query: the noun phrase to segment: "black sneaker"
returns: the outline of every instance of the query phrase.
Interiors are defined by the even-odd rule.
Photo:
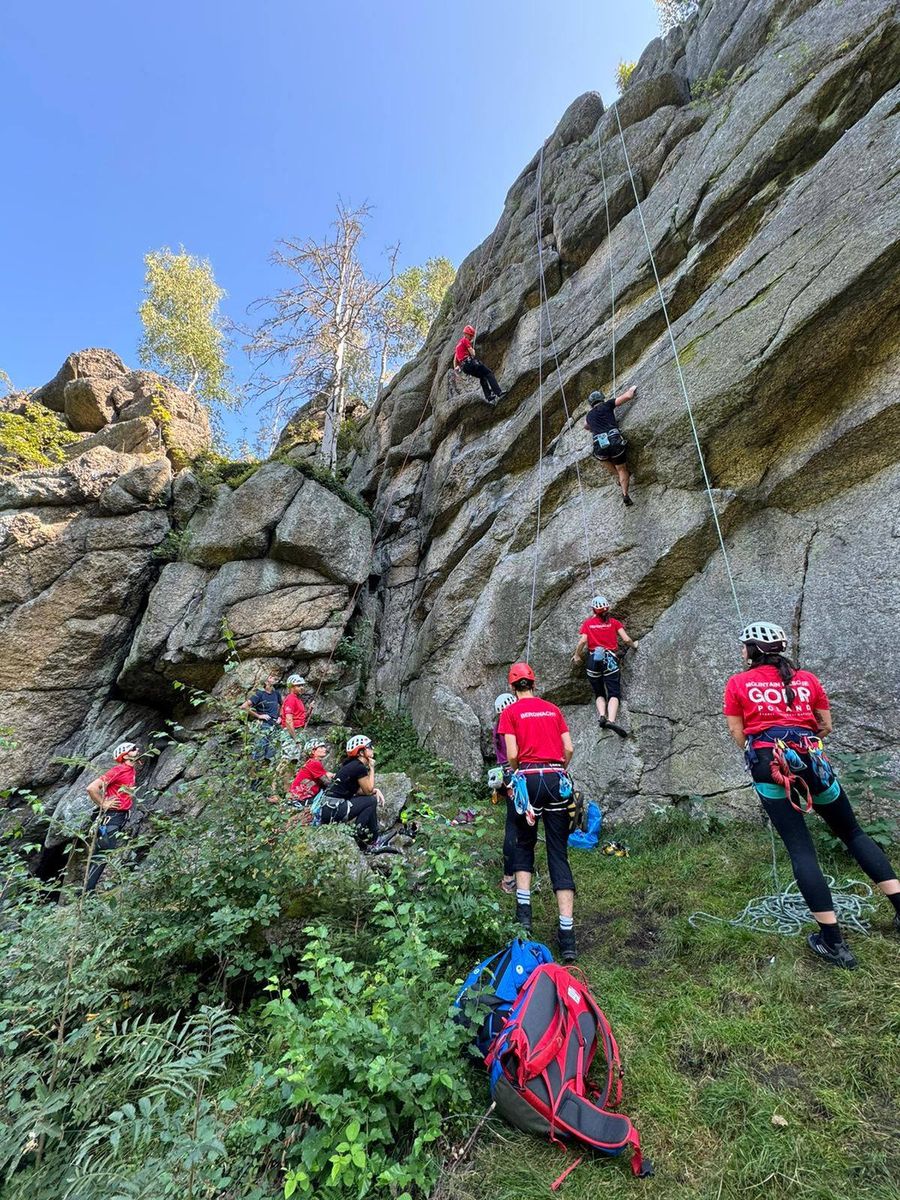
[[[623,494],[623,504],[627,507],[633,506],[633,501],[628,494]]]
[[[507,396],[508,392],[506,390],[502,390],[494,395],[494,400],[495,402],[499,401],[503,399]]]
[[[574,929],[564,930],[560,928],[558,931],[558,942],[563,962],[571,963],[575,961],[577,957],[576,943]]]
[[[858,962],[845,942],[838,942],[833,948],[825,942],[821,933],[811,933],[807,939],[808,945],[815,955],[831,965],[846,969],[854,969],[858,966]]]
[[[516,921],[526,932],[531,932],[532,928],[532,909],[530,904],[524,904],[516,902]]]
[[[605,728],[607,725],[607,717],[604,715],[598,715],[598,723],[601,728]]]

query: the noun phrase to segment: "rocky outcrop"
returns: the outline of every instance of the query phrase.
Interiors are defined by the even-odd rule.
[[[53,814],[50,841],[61,841],[86,810],[85,782],[110,765],[110,749],[121,740],[145,741],[175,716],[183,739],[209,730],[210,716],[190,710],[172,684],[200,687],[229,702],[239,702],[266,672],[302,671],[314,689],[327,682],[332,690],[316,704],[316,718],[341,719],[354,696],[359,676],[334,658],[372,559],[370,521],[333,491],[285,461],[262,464],[235,489],[224,483],[212,488],[184,463],[210,446],[209,421],[192,399],[153,373],[128,370],[112,351],[90,350],[71,355],[55,378],[33,395],[80,433],[61,465],[0,476],[0,787],[12,790],[13,819],[31,831],[43,827],[27,802],[28,790],[40,794]],[[189,779],[197,761],[190,746],[170,746],[143,771],[141,796],[173,812],[184,806],[175,794],[178,779]]]
[[[405,701],[430,747],[474,773],[506,665],[529,649],[544,692],[567,710],[576,743],[575,776],[615,814],[635,817],[654,804],[696,793],[726,807],[746,808],[745,775],[719,717],[723,681],[735,667],[738,623],[641,224],[643,217],[664,293],[743,613],[773,617],[792,629],[795,653],[832,688],[839,746],[888,751],[900,773],[891,699],[900,689],[897,624],[900,340],[897,140],[900,135],[900,24],[893,0],[706,0],[697,19],[648,46],[615,109],[605,109],[597,94],[581,97],[512,187],[496,230],[465,262],[421,354],[399,373],[369,418],[351,480],[371,501],[383,526],[376,557],[380,607],[374,680],[380,692]],[[570,661],[577,630],[597,587],[607,593],[641,647],[625,667],[627,742],[598,734],[586,682]],[[632,382],[640,389],[622,420],[635,473],[634,508],[625,509],[609,476],[590,456],[583,420],[590,389],[622,390]],[[495,409],[483,405],[477,385],[447,375],[458,329],[472,319],[480,322],[479,350],[509,392]],[[530,602],[535,555],[538,565],[534,611]],[[609,270],[617,293],[613,322]],[[612,232],[607,221],[600,144]]]

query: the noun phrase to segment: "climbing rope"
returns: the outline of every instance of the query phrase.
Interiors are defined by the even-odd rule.
[[[623,131],[616,104],[614,110],[625,161],[636,203],[638,214],[655,280],[661,306],[687,411],[712,515],[740,627],[745,623],[728,554],[719,520],[714,497],[684,376],[652,247],[643,214],[642,206],[628,154]]]
[[[773,895],[752,898],[739,917],[729,920],[698,911],[688,918],[692,927],[702,921],[714,921],[759,932],[773,932],[791,936],[798,935],[811,918],[811,914],[794,881],[781,888],[777,870],[777,848],[773,828],[769,823],[772,851]],[[740,627],[745,624],[730,560],[721,527],[688,391],[657,267],[616,104],[614,110],[623,153],[676,367],[731,592]],[[834,909],[840,923],[845,923],[858,932],[866,934],[869,926],[863,914],[873,912],[872,890],[867,884],[852,880],[837,889],[833,878],[828,878]],[[609,222],[605,174],[598,130],[598,148]],[[861,887],[865,894],[848,891],[852,887]]]
[[[612,398],[615,399],[617,392],[616,351],[616,297],[613,264],[612,259],[612,234],[607,185],[600,132],[598,125],[597,140],[603,192],[607,231],[607,254],[609,270],[611,305],[611,346]]]
[[[538,448],[537,479],[536,529],[534,545],[531,595],[525,657],[525,662],[530,662],[534,614],[540,553],[541,517],[543,482],[543,327],[544,306],[539,304],[538,356],[538,402],[539,444]],[[540,262],[542,263],[541,232],[542,228],[542,181],[544,150],[542,145],[540,155],[536,186],[537,195],[535,212],[536,232]]]
[[[775,838],[770,824],[769,828],[772,844],[772,871],[776,889],[772,894],[752,898],[736,918],[730,919],[719,917],[701,910],[691,914],[688,919],[690,926],[697,928],[704,923],[717,923],[758,933],[799,936],[808,925],[811,917],[810,911],[794,880],[783,887],[779,887]],[[858,880],[846,880],[838,890],[834,878],[826,875],[826,882],[832,893],[833,907],[839,923],[867,936],[869,929],[868,917],[875,912],[875,906],[871,899],[874,890],[866,883]],[[849,891],[854,887],[861,891]]]

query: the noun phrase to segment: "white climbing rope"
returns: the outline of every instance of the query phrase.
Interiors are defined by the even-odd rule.
[[[608,260],[611,304],[611,346],[612,398],[615,399],[617,392],[616,350],[616,298],[613,263],[612,258],[612,232],[609,205],[607,184],[602,149],[600,129],[598,124],[597,139],[603,191],[607,231],[607,256]]]
[[[625,161],[636,203],[639,218],[653,272],[678,376],[689,419],[694,441],[700,464],[711,511],[740,627],[745,624],[728,553],[721,527],[694,416],[664,295],[643,213],[642,207],[630,161],[616,104],[614,109]]]
[[[534,546],[532,580],[528,627],[526,645],[525,661],[530,663],[534,614],[540,553],[541,515],[543,483],[543,376],[542,362],[544,305],[540,303],[539,310],[538,354],[538,377],[539,407],[538,411],[539,435],[537,482],[536,529]],[[540,261],[542,253],[540,245],[542,225],[542,180],[544,151],[542,145],[537,175],[535,221]]]

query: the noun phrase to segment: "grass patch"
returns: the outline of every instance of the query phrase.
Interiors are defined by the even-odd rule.
[[[561,1193],[570,1200],[640,1196],[649,1200],[723,1200],[734,1197],[883,1200],[895,1197],[900,1161],[898,1108],[900,1069],[900,943],[889,932],[892,909],[880,900],[871,937],[852,941],[861,965],[855,973],[831,971],[809,958],[803,940],[709,926],[694,931],[686,919],[697,908],[733,917],[751,895],[772,891],[768,835],[758,826],[727,826],[707,831],[681,813],[674,819],[652,818],[625,836],[632,853],[628,860],[575,852],[572,860],[577,883],[576,924],[582,953],[579,961],[618,1038],[626,1070],[624,1110],[634,1118],[657,1173],[653,1179],[636,1184],[624,1164],[590,1157],[566,1180]],[[544,1194],[568,1162],[558,1149],[517,1133],[498,1121],[490,1122],[467,1169],[448,1178],[440,1200],[522,1200]],[[555,904],[545,876],[534,898],[535,936],[553,946]],[[502,812],[481,803],[482,836],[495,848],[488,868],[499,877]],[[824,849],[823,866],[841,879],[856,868],[845,855]],[[783,856],[778,866],[784,883],[789,876]]]

